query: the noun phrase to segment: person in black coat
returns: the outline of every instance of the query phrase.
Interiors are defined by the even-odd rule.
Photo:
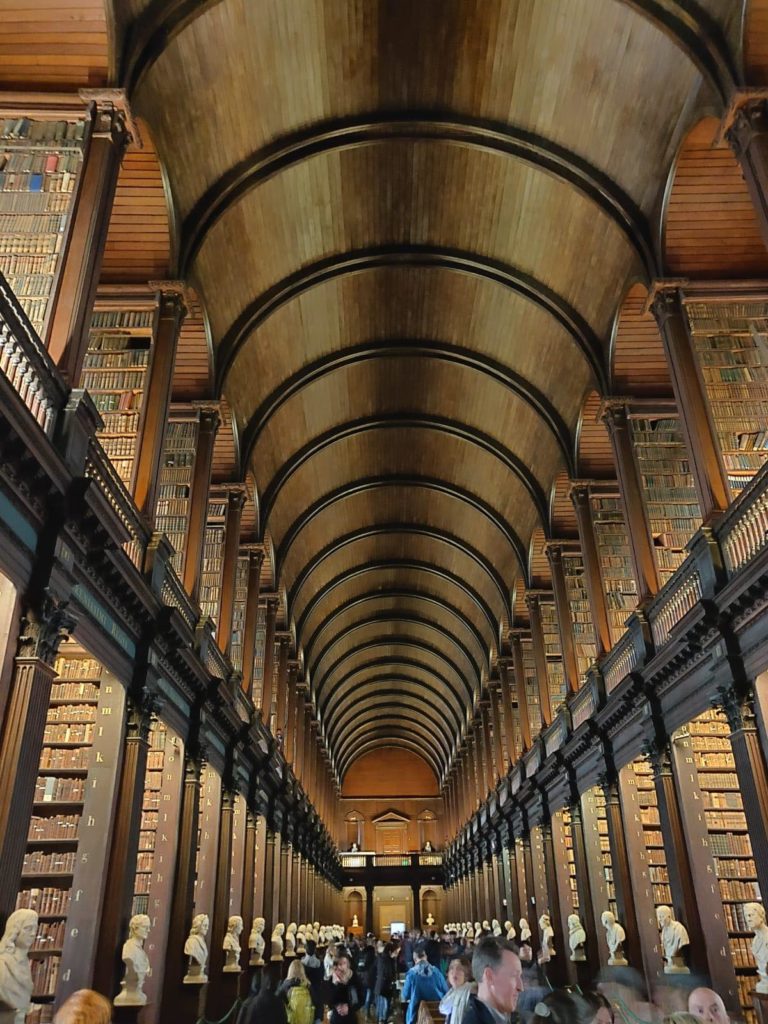
[[[391,1001],[396,991],[397,967],[397,946],[390,942],[386,944],[379,942],[377,946],[377,954],[375,962],[374,994],[378,1024],[384,1024],[388,1018]]]
[[[350,1024],[355,1021],[356,1015],[364,1003],[364,990],[358,978],[354,973],[348,954],[342,954],[335,959],[330,980],[324,983],[323,990],[323,1000],[330,1010],[330,1024]]]
[[[258,973],[253,977],[250,993],[240,1009],[237,1019],[237,1024],[287,1024],[287,1014],[285,1002],[274,994],[272,990],[271,980],[266,971],[262,971],[262,978],[260,979]]]

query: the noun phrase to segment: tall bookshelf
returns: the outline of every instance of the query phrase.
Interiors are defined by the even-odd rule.
[[[608,909],[615,914],[617,913],[615,882],[607,816],[606,798],[601,788],[596,787],[593,793],[597,831],[599,839],[600,863],[603,878],[605,882],[608,901]]]
[[[117,310],[97,308],[92,317],[81,383],[89,392],[103,418],[104,426],[97,434],[113,465],[128,489],[132,490],[134,465],[149,364],[155,317],[154,309]]]
[[[178,575],[182,576],[190,511],[190,496],[198,436],[198,422],[196,417],[172,417],[167,426],[163,460],[158,487],[158,497],[156,511],[156,529],[166,534],[174,549],[173,565]]]
[[[580,904],[577,879],[570,808],[565,807],[560,812],[563,833],[565,868],[567,876],[571,904],[574,912],[579,913]]]
[[[47,313],[64,250],[73,196],[82,165],[85,124],[83,120],[69,121],[34,120],[23,117],[0,120],[0,268],[39,335],[44,336]]]
[[[741,1005],[749,1021],[754,1021],[752,997],[757,981],[756,967],[751,952],[751,933],[746,928],[744,905],[749,902],[762,902],[749,834],[730,741],[730,729],[722,712],[711,710],[694,719],[688,726],[706,823],[710,850],[719,886],[724,918],[727,926],[733,964],[736,972]]]
[[[57,680],[53,683],[47,715],[27,847],[23,865],[21,889],[17,898],[17,908],[31,908],[39,913],[39,930],[30,953],[34,985],[32,1000],[33,1008],[27,1018],[28,1024],[45,1024],[53,1019],[53,1003],[60,974],[67,922],[78,859],[79,830],[88,784],[88,775],[100,693],[102,664],[68,643],[71,650],[56,659]]]
[[[523,683],[528,706],[531,734],[534,738],[541,730],[542,724],[540,702],[532,643],[531,638],[522,638],[521,643],[524,677]]]
[[[677,417],[668,417],[630,419],[633,448],[641,478],[647,514],[652,535],[654,556],[661,584],[666,582],[687,556],[685,546],[702,523],[687,451]]]
[[[236,671],[243,671],[243,648],[246,607],[248,592],[249,566],[249,556],[242,554],[238,557],[235,580],[235,592],[233,608],[232,627],[229,652],[232,664]]]
[[[590,501],[595,540],[599,558],[602,582],[606,597],[607,611],[612,644],[616,644],[625,632],[625,622],[637,604],[637,588],[634,576],[624,517],[619,496],[591,494]]]
[[[566,587],[566,593],[570,613],[576,658],[580,680],[583,681],[596,658],[595,634],[592,615],[585,583],[583,558],[580,553],[564,553],[562,561]]]
[[[165,764],[165,751],[168,735],[165,726],[159,722],[154,722],[150,731],[139,838],[139,846],[134,884],[132,915],[150,913],[149,898],[152,877],[154,869],[163,775]]]
[[[260,708],[264,679],[264,656],[266,641],[266,605],[260,604],[258,608],[254,648],[253,690],[252,699],[255,707]]]
[[[664,905],[671,906],[673,902],[661,829],[659,810],[652,767],[646,759],[636,759],[631,766],[634,776],[649,879],[651,886],[654,908]]]
[[[566,699],[567,690],[562,655],[561,641],[555,604],[553,600],[543,598],[540,602],[540,610],[549,690],[551,703],[552,713],[556,714]]]
[[[765,302],[734,300],[727,302],[691,302],[686,308],[689,324],[718,438],[732,496],[742,490],[768,458],[768,321]]]
[[[202,617],[210,617],[218,627],[226,527],[227,497],[213,493],[209,497],[204,543],[200,593],[199,598]]]

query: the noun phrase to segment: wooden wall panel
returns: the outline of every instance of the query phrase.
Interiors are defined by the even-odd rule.
[[[438,782],[428,764],[414,753],[394,747],[383,747],[364,755],[352,763],[344,778],[342,792],[344,797],[383,797],[438,796]]]
[[[727,143],[712,147],[719,124],[716,118],[706,118],[690,132],[680,152],[668,201],[664,227],[664,253],[668,274],[715,278],[762,275],[768,272],[768,253],[760,235],[756,217],[739,165]]]
[[[203,317],[200,308],[194,305],[183,324],[180,336],[173,385],[173,401],[180,401],[207,398],[212,394],[212,378],[210,356]]]
[[[643,284],[636,284],[628,292],[620,309],[614,337],[612,355],[612,369],[613,393],[621,395],[647,396],[658,397],[672,395],[672,387],[661,338],[655,321],[651,313],[643,313],[648,293]]]
[[[577,466],[578,475],[582,478],[599,479],[615,479],[615,470],[611,446],[607,431],[603,423],[597,420],[600,398],[596,392],[590,392],[583,406],[579,436]]]
[[[46,87],[61,89],[104,86],[108,79],[108,41],[104,0],[0,0],[0,88]]]
[[[749,0],[747,6],[744,39],[744,55],[745,75],[748,85],[768,84],[768,0]]]

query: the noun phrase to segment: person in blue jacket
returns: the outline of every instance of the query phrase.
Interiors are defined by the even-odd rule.
[[[438,968],[428,962],[426,944],[420,941],[413,950],[414,966],[407,972],[402,992],[402,1000],[408,1003],[408,1008],[404,1024],[414,1024],[417,1018],[419,1006],[422,1001],[439,1001],[447,991],[447,983],[444,976]]]

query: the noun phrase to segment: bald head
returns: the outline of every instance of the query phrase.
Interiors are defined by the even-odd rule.
[[[712,989],[704,987],[695,988],[690,994],[688,1001],[688,1011],[707,1024],[731,1024],[722,998]]]

